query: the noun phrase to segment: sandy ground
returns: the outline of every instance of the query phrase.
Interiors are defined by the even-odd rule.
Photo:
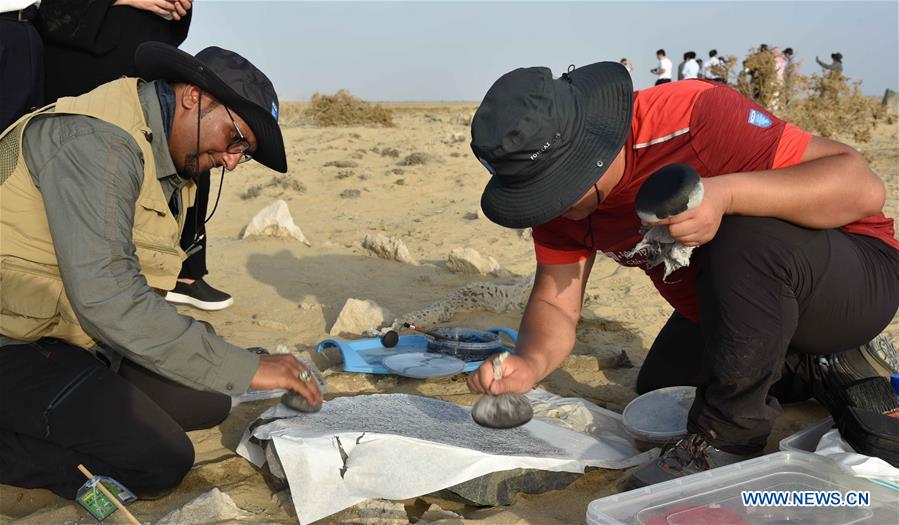
[[[479,197],[489,175],[470,153],[468,124],[474,105],[396,105],[396,128],[317,128],[306,125],[284,128],[291,177],[304,183],[304,190],[278,184],[274,173],[252,163],[226,175],[219,208],[209,226],[209,282],[234,294],[235,306],[220,312],[206,313],[188,309],[184,312],[208,321],[235,344],[273,348],[281,343],[297,353],[308,353],[327,333],[347,298],[372,299],[398,316],[425,306],[473,280],[507,281],[454,274],[446,269],[447,254],[455,247],[470,247],[497,260],[515,276],[533,272],[532,241],[478,216]],[[574,356],[542,383],[542,387],[561,396],[579,396],[619,412],[632,397],[638,366],[671,310],[641,271],[617,267],[610,259],[600,259],[591,278]],[[297,523],[288,492],[270,489],[257,469],[231,451],[248,423],[274,401],[240,405],[219,428],[191,433],[197,452],[196,464],[177,491],[157,501],[138,501],[129,508],[146,524],[216,486],[261,523]],[[582,523],[591,500],[614,493],[625,472],[601,470],[589,471],[567,489],[539,495],[519,495],[510,507],[477,509],[427,497],[405,502],[411,514],[433,502],[463,515],[466,523]],[[315,357],[328,371],[329,397],[380,392],[416,393],[468,404],[472,403],[462,376],[430,381],[341,373],[332,354]],[[0,485],[0,523],[90,523],[94,521],[73,504],[43,490],[22,490]],[[899,211],[899,125],[881,126],[870,143],[858,145],[888,185],[887,213],[895,217]],[[277,198],[283,199],[313,246],[283,239],[239,240],[239,234],[252,216]],[[401,238],[421,265],[413,266],[371,257],[358,245],[366,233],[381,233]],[[774,451],[779,440],[827,414],[814,402],[787,407],[767,445]],[[445,324],[474,327],[517,326],[521,314],[465,313]],[[637,367],[597,370],[596,357],[612,356],[624,350]],[[416,152],[427,154],[427,164],[400,166],[406,156]],[[332,161],[352,161],[356,167],[324,166]],[[258,196],[246,198],[250,187],[265,185]],[[319,523],[343,523],[346,516],[336,515]],[[899,330],[899,318],[887,329],[894,338]],[[398,158],[381,154],[387,148],[398,149]],[[126,523],[118,513],[108,523]],[[213,197],[218,184],[218,175],[213,175]]]

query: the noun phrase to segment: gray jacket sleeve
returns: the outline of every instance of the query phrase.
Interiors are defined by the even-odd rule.
[[[131,137],[109,124],[85,117],[69,116],[40,119],[28,126],[25,135],[26,162],[43,197],[65,291],[84,330],[101,344],[138,364],[185,385],[232,395],[246,391],[258,365],[258,356],[228,343],[194,319],[180,314],[149,286],[140,272],[132,237],[135,204],[143,177],[141,153]]]

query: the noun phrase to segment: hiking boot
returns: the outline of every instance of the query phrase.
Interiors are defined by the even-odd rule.
[[[693,434],[676,442],[673,446],[666,447],[658,458],[638,468],[627,480],[624,485],[624,490],[631,490],[679,478],[684,476],[735,463],[760,456],[761,452],[745,455],[729,453],[714,447],[700,434]]]
[[[888,383],[892,374],[899,371],[899,352],[888,337],[880,335],[867,344],[847,351],[827,355],[813,356],[811,384],[813,396],[830,411],[835,420],[839,422],[847,409],[854,402],[846,396],[847,387],[855,384],[861,380],[874,377],[884,377]]]
[[[233,304],[233,298],[228,294],[214,288],[208,284],[202,279],[197,279],[192,283],[188,284],[181,281],[177,282],[175,288],[167,293],[166,300],[172,303],[189,305],[202,310],[211,311],[220,310],[228,307]]]

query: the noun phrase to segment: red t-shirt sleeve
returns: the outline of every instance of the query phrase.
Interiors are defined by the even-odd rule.
[[[593,252],[585,249],[582,243],[578,242],[573,236],[577,230],[573,222],[563,218],[557,218],[549,222],[535,227],[532,231],[537,262],[541,264],[571,264],[591,256]]]
[[[709,176],[740,172],[765,170],[792,165],[800,160],[811,138],[810,134],[786,123],[733,89],[724,85],[704,92],[697,99],[690,121],[691,145],[700,161],[704,165]]]

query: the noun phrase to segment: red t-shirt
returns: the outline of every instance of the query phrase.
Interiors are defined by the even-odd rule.
[[[591,221],[596,250],[605,253],[622,265],[642,267],[650,277],[661,294],[679,313],[697,322],[699,317],[695,264],[679,270],[663,281],[663,265],[647,270],[645,255],[624,256],[642,239],[640,220],[636,214],[634,202],[637,192],[647,177],[663,166],[674,163],[689,164],[704,178],[731,173],[783,168],[799,163],[811,139],[811,134],[781,120],[729,87],[698,79],[667,84],[636,92],[631,132],[624,147],[626,159],[625,173],[606,199],[587,220],[574,221],[560,217],[532,229],[537,260],[540,264],[570,264],[593,255],[587,221]],[[875,237],[899,250],[899,244],[894,237],[893,221],[881,213],[842,227],[843,231]]]

